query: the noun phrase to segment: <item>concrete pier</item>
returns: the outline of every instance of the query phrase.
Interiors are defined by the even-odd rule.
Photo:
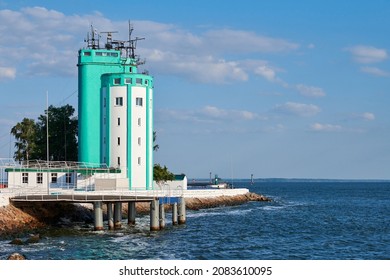
[[[103,218],[102,203],[101,201],[97,201],[93,203],[94,211],[94,230],[103,230]]]
[[[177,225],[178,223],[178,209],[177,204],[176,202],[172,204],[172,223],[173,225]]]
[[[160,229],[164,229],[165,227],[165,211],[164,206],[165,206],[164,204],[160,204],[159,207],[159,221]]]
[[[181,224],[185,224],[186,222],[186,210],[185,199],[186,198],[182,197],[180,198],[179,199],[178,220],[179,220],[178,223]]]
[[[107,214],[108,226],[109,230],[113,230],[114,228],[114,224],[113,209],[113,205],[110,201],[108,204],[107,202]]]
[[[159,201],[158,199],[154,199],[154,200],[150,202],[150,230],[152,231],[156,231],[160,230],[159,217]]]
[[[120,202],[115,202],[114,207],[114,229],[120,229],[122,226],[121,221],[122,223],[122,203]]]
[[[128,224],[131,225],[135,225],[136,208],[135,202],[129,202],[128,205]]]

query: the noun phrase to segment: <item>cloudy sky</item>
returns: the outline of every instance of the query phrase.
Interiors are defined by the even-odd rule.
[[[155,128],[160,149],[155,155],[155,162],[165,165],[175,173],[185,173],[190,178],[209,177],[209,171],[225,179],[254,177],[364,179],[390,179],[390,74],[389,51],[390,1],[365,1],[249,1],[210,0],[184,1],[173,0],[157,1],[104,1],[70,0],[64,1],[0,0],[0,158],[6,158],[13,153],[13,140],[10,136],[10,128],[25,117],[36,119],[46,108],[46,91],[49,96],[49,103],[55,106],[70,104],[77,108],[77,51],[85,46],[84,40],[91,24],[99,31],[117,31],[115,39],[127,39],[128,19],[133,23],[135,36],[147,38],[138,43],[138,52],[146,61],[144,67],[155,78]]]

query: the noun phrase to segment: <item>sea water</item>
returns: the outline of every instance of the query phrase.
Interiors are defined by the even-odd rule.
[[[76,224],[53,228],[42,231],[39,243],[24,245],[11,245],[9,240],[0,240],[0,259],[4,259],[13,252],[18,252],[33,260],[126,260],[131,259],[142,260],[147,259],[160,260],[256,260],[260,259],[283,260],[311,260],[390,259],[390,182],[324,181],[273,181],[267,180],[255,182],[252,186],[249,181],[234,181],[234,187],[248,188],[252,192],[262,194],[271,198],[273,202],[251,202],[236,206],[225,206],[195,211],[187,210],[187,221],[186,225],[172,226],[170,213],[166,213],[167,225],[164,230],[157,232],[149,232],[149,215],[137,216],[136,226],[130,227],[124,221],[122,230],[94,232],[91,224]]]

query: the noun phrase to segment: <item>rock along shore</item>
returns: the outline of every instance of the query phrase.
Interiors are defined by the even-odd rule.
[[[58,224],[62,221],[73,222],[78,222],[93,223],[92,204],[64,203],[45,203],[36,203],[34,206],[21,204],[16,206],[10,204],[6,206],[0,206],[0,237],[3,238],[18,236],[44,228],[50,225]],[[194,198],[186,198],[186,208],[189,210],[196,210],[224,206],[230,206],[242,204],[251,201],[272,201],[263,195],[247,192],[249,193],[231,196],[204,197]],[[145,214],[149,213],[149,203],[136,203],[136,210],[138,214]],[[124,215],[127,211],[127,208],[124,204]]]

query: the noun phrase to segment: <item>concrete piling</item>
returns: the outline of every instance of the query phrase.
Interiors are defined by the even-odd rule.
[[[160,230],[159,217],[159,201],[158,199],[154,199],[154,200],[150,202],[150,230],[152,231],[156,231]]]
[[[128,205],[128,224],[131,225],[135,225],[136,208],[135,202],[129,202]]]
[[[164,204],[160,204],[159,207],[159,221],[160,229],[164,229],[165,227],[165,213]]]
[[[177,204],[176,202],[172,204],[172,223],[173,225],[177,225],[178,223],[178,209]]]
[[[186,198],[182,197],[180,198],[179,199],[178,220],[179,220],[178,223],[181,224],[185,224],[186,222],[186,212],[185,199]]]
[[[107,203],[107,212],[108,226],[109,230],[113,230],[114,229],[114,225],[113,210],[113,204],[111,203]]]
[[[99,230],[103,230],[103,218],[102,203],[101,201],[97,201],[93,203],[94,211],[94,230],[98,231]]]
[[[120,202],[115,202],[114,207],[114,228],[116,229],[120,229],[122,225],[121,223],[122,219],[122,203]]]

